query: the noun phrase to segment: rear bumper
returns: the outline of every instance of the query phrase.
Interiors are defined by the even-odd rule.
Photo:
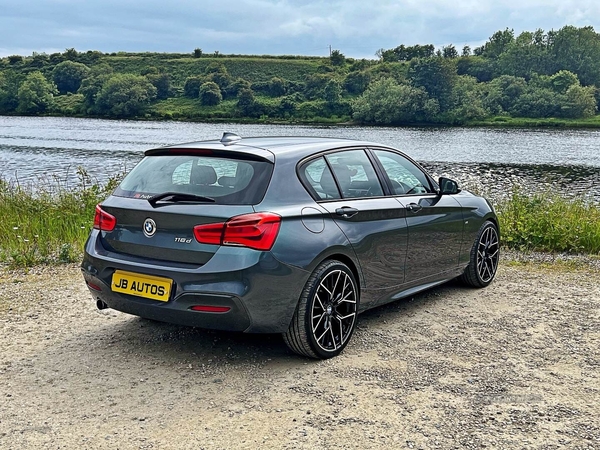
[[[206,265],[198,267],[123,255],[107,251],[101,244],[95,229],[86,243],[84,257],[81,267],[83,275],[94,300],[101,300],[113,309],[150,319],[188,326],[222,330],[262,333],[281,333],[288,329],[302,290],[310,274],[306,271],[280,262],[270,253],[235,247],[221,247]],[[173,279],[173,287],[169,301],[164,302],[113,292],[110,287],[114,270],[121,270]],[[193,311],[191,307],[196,305],[225,306],[230,310],[221,313]]]

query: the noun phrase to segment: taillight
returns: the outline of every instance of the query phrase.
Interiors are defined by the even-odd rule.
[[[113,231],[116,226],[116,218],[110,214],[101,209],[100,205],[97,205],[95,211],[94,223],[93,227],[102,231]]]
[[[203,225],[199,225],[194,227],[194,235],[197,241],[201,243],[208,244],[221,245],[222,241],[223,231],[225,225],[224,221],[219,223],[216,223]]]
[[[279,215],[272,213],[253,213],[234,217],[223,223],[216,223],[204,225],[199,225],[194,227],[194,234],[197,241],[201,243],[232,246],[243,246],[258,250],[266,251],[271,249],[275,241],[280,227],[281,219]]]

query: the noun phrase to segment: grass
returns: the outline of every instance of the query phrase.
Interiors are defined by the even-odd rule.
[[[117,73],[132,73],[141,74],[150,67],[154,67],[160,71],[170,74],[173,84],[182,87],[187,77],[204,74],[207,67],[212,63],[224,64],[229,74],[234,78],[242,77],[252,83],[269,81],[272,77],[279,77],[286,80],[299,82],[304,80],[311,75],[318,72],[319,65],[328,60],[328,58],[314,59],[310,58],[284,59],[272,57],[257,58],[249,57],[204,57],[196,59],[188,57],[145,55],[138,56],[128,55],[119,56],[103,56],[98,62],[109,64]]]
[[[477,121],[473,121],[466,124],[468,126],[475,126],[517,128],[600,128],[600,114],[592,117],[579,119],[551,118],[525,118],[501,116],[491,117]]]
[[[582,253],[594,255],[600,255],[600,207],[582,198],[571,199],[554,194],[537,194],[531,197],[516,191],[507,199],[502,201],[497,207],[503,243],[506,247],[518,250],[547,252]]]
[[[159,101],[149,107],[147,112],[151,117],[161,119],[178,119],[199,120],[224,119],[233,117],[237,101],[235,100],[226,100],[215,106],[205,106],[201,104],[199,99],[191,99],[183,97],[176,97]]]
[[[81,257],[82,249],[93,223],[95,205],[104,199],[116,187],[117,177],[104,184],[94,182],[82,168],[78,169],[79,183],[73,188],[66,187],[57,180],[26,187],[0,179],[0,260],[12,267],[25,267],[37,264],[76,262]],[[50,188],[41,187],[50,185]]]

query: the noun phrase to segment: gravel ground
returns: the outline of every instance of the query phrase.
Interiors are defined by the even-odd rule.
[[[485,290],[472,290],[453,283],[363,314],[351,343],[339,357],[326,361],[312,361],[290,354],[279,336],[220,333],[151,322],[110,310],[97,311],[76,266],[35,268],[27,272],[0,270],[0,449],[52,448],[95,449],[105,448],[204,449],[311,448],[489,448],[600,449],[600,273],[595,265],[582,265],[559,271],[530,262],[503,265],[495,282]]]

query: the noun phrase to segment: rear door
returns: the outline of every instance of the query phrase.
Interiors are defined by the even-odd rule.
[[[321,204],[329,213],[347,237],[353,248],[360,263],[366,283],[367,295],[363,295],[362,307],[367,308],[370,302],[403,283],[407,244],[406,210],[396,199],[384,196],[384,191],[369,157],[364,149],[352,149],[328,154],[304,164],[300,171],[321,200]]]

